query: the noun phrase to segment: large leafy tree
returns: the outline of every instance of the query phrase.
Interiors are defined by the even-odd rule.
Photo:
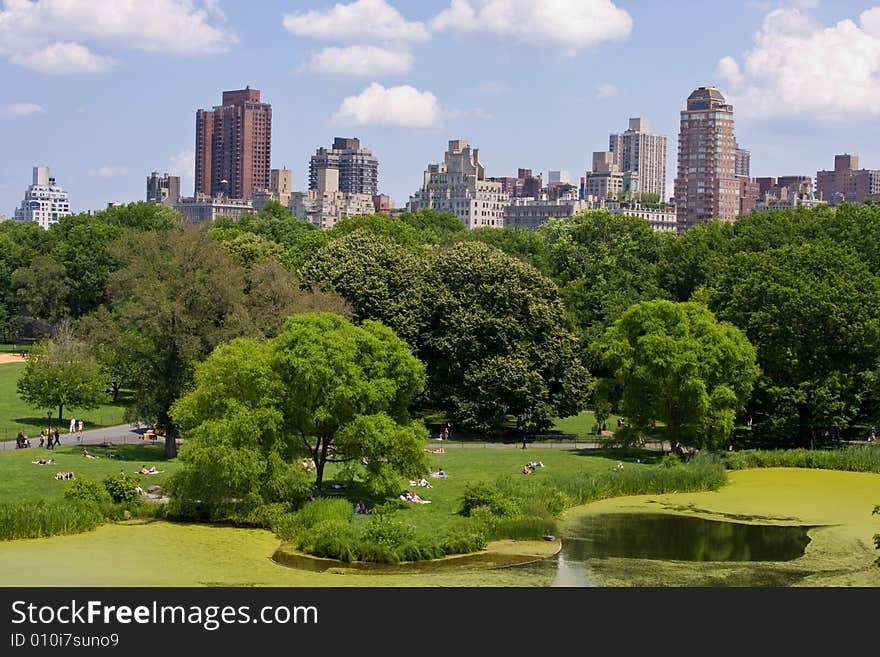
[[[743,406],[758,374],[755,350],[741,331],[731,324],[717,321],[713,314],[702,304],[655,300],[636,304],[626,311],[591,348],[612,372],[622,390],[620,408],[634,428],[646,427],[653,419],[665,421],[670,439],[705,447],[715,447],[726,439],[733,430],[735,415]]]
[[[303,282],[310,286],[327,285],[350,302],[358,318],[379,320],[394,330],[396,334],[415,347],[423,330],[427,314],[426,305],[431,295],[425,284],[427,265],[425,260],[407,250],[389,237],[360,229],[335,239],[319,250],[302,272]]]
[[[777,437],[799,438],[803,442],[811,442],[817,430],[847,426],[860,417],[880,356],[880,280],[857,255],[829,242],[818,242],[813,244],[793,245],[756,253],[741,253],[734,256],[711,292],[711,305],[719,316],[740,327],[756,347],[762,374],[757,385],[752,405],[756,422]]]
[[[108,285],[108,294],[112,303],[112,324],[116,337],[104,337],[104,344],[117,346],[116,358],[126,359],[126,371],[130,372],[135,395],[130,415],[135,418],[157,423],[166,429],[166,454],[170,457],[176,454],[177,428],[169,413],[171,405],[190,384],[194,362],[204,358],[219,344],[232,338],[255,332],[245,308],[243,273],[218,246],[205,230],[198,226],[158,233],[127,234],[114,247],[116,254],[138,254],[127,258],[125,266],[111,275]]]
[[[577,414],[585,405],[593,383],[590,374],[580,361],[578,340],[570,329],[555,285],[532,266],[483,243],[466,241],[433,253],[428,260],[427,289],[431,291],[427,325],[419,339],[419,355],[428,365],[430,398],[435,405],[444,410],[460,425],[482,431],[503,429],[510,416],[525,433],[547,428],[554,418]]]
[[[395,490],[405,478],[427,469],[424,450],[425,427],[409,417],[409,407],[426,382],[423,364],[413,356],[409,346],[379,322],[367,321],[357,327],[334,313],[310,313],[290,316],[279,336],[265,343],[243,339],[219,348],[197,369],[194,388],[175,404],[173,414],[202,454],[209,444],[221,449],[244,450],[241,462],[249,464],[249,474],[234,481],[247,480],[251,490],[276,476],[288,481],[291,476],[284,465],[297,455],[308,454],[316,463],[314,490],[320,494],[327,464],[336,462],[379,494]],[[275,475],[260,469],[270,454],[276,457]],[[287,490],[286,485],[273,484],[278,491]],[[244,437],[234,436],[244,426]],[[188,461],[190,451],[180,456]]]
[[[58,408],[58,422],[63,420],[64,406],[87,410],[95,408],[103,402],[106,383],[98,363],[83,342],[75,339],[67,324],[60,327],[54,338],[37,343],[28,354],[25,367],[17,381],[17,390],[23,401],[36,408]]]
[[[14,271],[10,280],[11,287],[14,290],[18,315],[24,321],[34,321],[43,328],[42,332],[50,333],[57,324],[68,315],[67,297],[68,291],[64,267],[51,257],[44,255],[35,255],[27,267],[22,267]]]

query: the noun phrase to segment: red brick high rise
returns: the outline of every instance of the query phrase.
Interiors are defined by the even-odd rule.
[[[271,104],[260,102],[260,91],[249,87],[243,90],[223,91],[222,104],[210,110],[196,110],[195,195],[217,196],[222,193],[231,198],[249,198],[253,190],[269,190],[270,184],[271,129]]]
[[[678,173],[675,183],[675,194],[678,230],[682,233],[696,224],[716,219],[727,222],[735,221],[740,209],[740,182],[735,176],[736,144],[734,133],[733,108],[715,86],[696,88],[688,97],[686,109],[681,112],[678,158]]]

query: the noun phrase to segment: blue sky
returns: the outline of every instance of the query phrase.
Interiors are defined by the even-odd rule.
[[[462,138],[478,148],[489,176],[514,175],[519,166],[542,172],[563,168],[577,178],[589,168],[592,152],[607,149],[608,133],[626,130],[628,117],[645,116],[653,131],[669,137],[667,181],[674,179],[679,112],[693,87],[715,83],[734,105],[737,140],[751,151],[752,176],[809,175],[832,166],[835,153],[856,153],[863,167],[880,170],[880,3],[852,0],[732,1],[680,0],[420,0],[295,1],[289,0],[4,0],[0,16],[0,213],[10,216],[20,202],[35,165],[47,165],[70,194],[73,211],[102,208],[109,201],[143,200],[146,177],[153,169],[181,174],[184,193],[191,193],[195,109],[218,105],[222,91],[252,86],[273,106],[272,166],[291,168],[296,190],[306,188],[308,157],[337,136],[356,137],[380,159],[380,189],[401,206],[419,186],[425,165],[442,160],[447,140]]]

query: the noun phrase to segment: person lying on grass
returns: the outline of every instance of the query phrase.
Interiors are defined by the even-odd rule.
[[[90,453],[85,449],[83,449],[81,455],[82,453],[82,456],[88,459],[95,459],[100,458]]]
[[[66,480],[71,479],[71,480],[75,478],[73,472],[57,472],[54,476],[54,480]]]
[[[400,499],[404,501],[420,504],[427,504],[431,501],[422,499],[421,497],[411,491],[406,491],[405,495],[400,495]]]
[[[141,469],[137,473],[143,475],[147,475],[158,474],[165,471],[160,471],[154,466],[147,468],[147,465],[142,465]]]
[[[50,465],[55,463],[55,461],[52,457],[48,459],[40,459],[36,461],[32,461],[32,464],[46,465]]]
[[[423,477],[416,480],[411,480],[409,483],[411,486],[431,488],[433,486]]]

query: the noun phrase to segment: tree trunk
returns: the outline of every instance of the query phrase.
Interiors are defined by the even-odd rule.
[[[159,424],[165,429],[165,456],[168,460],[176,457],[178,452],[176,439],[177,435],[176,428],[167,413],[160,413],[158,419]]]
[[[63,404],[59,404],[58,421],[62,423],[63,417]]]
[[[326,463],[328,450],[330,441],[321,437],[319,440],[320,446],[320,452],[319,457],[316,461],[316,480],[314,488],[315,496],[319,496],[321,494],[322,488],[324,469]],[[318,451],[316,447],[316,452]]]
[[[112,385],[112,400],[115,404],[118,400],[118,396],[121,386],[121,384],[115,381]]]

